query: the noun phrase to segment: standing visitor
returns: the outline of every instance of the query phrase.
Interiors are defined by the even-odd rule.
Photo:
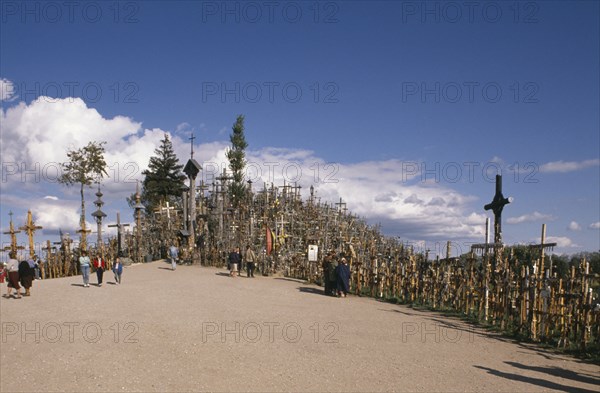
[[[331,287],[329,278],[331,265],[331,253],[328,253],[323,259],[322,265],[324,290],[324,294],[327,295],[331,295],[332,290]]]
[[[247,273],[247,277],[251,277],[254,278],[254,274],[256,257],[254,252],[252,249],[250,244],[248,244],[246,249],[245,256],[246,265]]]
[[[95,256],[93,263],[95,270],[96,268],[96,273],[98,282],[98,286],[101,287],[102,286],[103,276],[104,271],[106,268],[106,262],[102,257],[101,255],[96,257]]]
[[[176,268],[177,261],[178,257],[178,249],[175,245],[174,243],[173,243],[169,250],[169,251],[172,267],[173,272]]]
[[[236,248],[232,250],[232,251],[229,255],[228,259],[230,270],[230,276],[235,277],[235,275],[238,270],[238,265],[241,261],[240,259],[239,248]]]
[[[7,293],[5,297],[11,296],[11,292],[14,287],[16,294],[16,298],[21,298],[19,291],[20,290],[19,279],[18,266],[18,262],[16,258],[16,252],[9,252],[9,259],[6,267],[8,276]]]
[[[116,283],[119,284],[121,283],[121,278],[123,267],[119,257],[116,257],[115,261],[113,265],[113,271]]]
[[[0,266],[0,284],[3,284],[7,275],[6,263],[1,263]]]
[[[25,292],[24,296],[29,296],[31,295],[30,291],[34,277],[34,270],[32,267],[34,260],[30,259],[21,261],[18,268],[19,278],[21,285],[25,288],[26,292]]]
[[[89,287],[90,262],[90,259],[87,253],[87,251],[83,250],[81,251],[81,255],[79,258],[80,269],[81,269],[83,279],[84,287]]]
[[[350,270],[346,260],[346,258],[342,258],[340,262],[341,262],[336,268],[337,283],[337,287],[338,297],[345,297],[349,291]]]
[[[335,252],[332,252],[330,256],[329,275],[329,279],[330,295],[335,296],[336,296],[337,292],[337,270],[338,262],[335,255]]]
[[[41,269],[39,257],[36,255],[34,255],[33,258],[33,262],[34,276],[35,280],[41,280]]]

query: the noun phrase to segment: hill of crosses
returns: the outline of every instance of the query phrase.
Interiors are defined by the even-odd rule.
[[[503,196],[501,176],[496,177],[496,193],[485,209],[494,212],[494,238],[472,246],[471,251],[459,257],[452,257],[451,242],[447,245],[446,257],[430,260],[428,252],[416,252],[397,238],[384,236],[379,225],[371,225],[347,209],[344,200],[322,202],[311,185],[307,198],[302,198],[300,185],[292,184],[252,184],[239,175],[243,166],[245,143],[242,124],[236,139],[236,125],[231,137],[232,147],[228,154],[230,171],[224,170],[210,185],[198,180],[203,167],[194,159],[193,142],[190,157],[184,165],[176,164],[179,189],[153,203],[143,198],[144,188],[138,185],[129,202],[134,212],[135,223],[129,229],[117,216],[117,237],[103,241],[101,230],[104,214],[101,188],[96,192],[95,209],[91,214],[98,224],[97,241],[89,242],[84,218],[78,232],[81,237],[75,248],[69,236],[61,236],[61,241],[53,244],[47,241],[41,272],[42,279],[79,275],[78,258],[81,250],[87,249],[91,257],[102,254],[109,268],[118,254],[126,264],[150,262],[168,257],[168,249],[173,245],[179,248],[180,263],[218,267],[227,267],[228,254],[237,247],[243,250],[249,245],[257,255],[257,273],[264,276],[281,275],[323,285],[324,266],[346,258],[351,272],[350,290],[352,294],[457,313],[482,324],[489,325],[522,338],[548,343],[558,347],[593,352],[600,348],[600,306],[598,302],[599,278],[585,258],[559,271],[547,254],[556,244],[546,243],[544,225],[540,244],[510,247],[501,242],[501,209],[511,201]],[[28,233],[33,254],[33,233],[39,228],[29,214],[27,224],[19,229]],[[12,216],[9,230],[13,242],[7,249],[18,250]]]

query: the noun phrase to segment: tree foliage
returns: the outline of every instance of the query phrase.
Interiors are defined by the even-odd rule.
[[[105,175],[108,175],[106,171],[107,164],[104,158],[105,151],[104,146],[107,142],[98,142],[92,141],[82,148],[70,150],[67,153],[68,161],[62,163],[62,174],[58,180],[61,184],[72,186],[76,184],[80,185],[81,207],[80,225],[83,227],[85,220],[85,211],[84,186],[90,186],[94,183],[99,183]],[[86,249],[86,237],[85,232],[82,235],[82,249]]]
[[[182,172],[183,165],[180,164],[178,159],[174,152],[171,140],[169,138],[168,134],[165,134],[159,147],[154,150],[155,156],[151,157],[149,161],[148,168],[141,173],[145,176],[142,184],[141,201],[145,206],[148,213],[152,212],[158,206],[168,201],[174,203],[180,200],[183,187],[184,187],[185,176]]]
[[[225,154],[229,161],[229,167],[232,171],[233,179],[229,189],[230,195],[233,205],[237,207],[245,196],[246,190],[246,186],[244,182],[244,176],[243,171],[246,165],[245,154],[245,150],[248,145],[245,138],[244,131],[244,116],[239,114],[232,128],[232,134],[230,135],[230,139],[232,146]]]
[[[103,176],[107,175],[106,168],[107,164],[104,158],[104,145],[107,142],[97,142],[93,141],[88,143],[85,147],[79,149],[69,150],[67,154],[69,161],[62,163],[62,174],[59,179],[59,182],[68,186],[79,184],[83,187],[89,186],[93,183],[99,183]]]

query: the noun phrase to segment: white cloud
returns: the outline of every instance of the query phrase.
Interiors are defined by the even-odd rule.
[[[555,219],[552,215],[544,214],[539,212],[535,211],[533,213],[521,215],[522,216],[508,218],[506,221],[509,224],[518,224],[526,222],[547,221],[545,220],[551,221]]]
[[[579,231],[581,230],[581,226],[575,221],[571,221],[568,226],[567,229],[571,231]]]
[[[0,103],[1,101],[5,101],[9,102],[12,101],[16,99],[15,92],[14,84],[10,81],[6,79],[0,78]]]
[[[589,229],[600,229],[600,221],[593,223],[589,225]]]
[[[78,98],[57,99],[49,100],[45,97],[40,97],[28,105],[22,102],[15,106],[9,108],[2,114],[1,123],[3,139],[2,154],[4,161],[21,163],[26,162],[32,166],[36,163],[43,166],[49,163],[58,163],[66,161],[66,152],[69,147],[79,148],[94,140],[107,142],[106,151],[121,151],[130,146],[125,139],[133,136],[140,130],[141,124],[123,116],[117,116],[112,119],[104,119],[94,108],[88,108],[84,102]]]
[[[589,159],[591,160],[578,161],[580,162],[572,161],[559,161],[549,162],[544,164],[540,166],[539,170],[543,173],[565,173],[579,170],[600,165],[600,159]]]
[[[302,187],[302,196],[307,199],[311,184],[322,202],[334,202],[343,198],[351,212],[368,218],[370,222],[380,221],[386,224],[386,229],[408,240],[453,239],[481,239],[485,231],[485,215],[473,212],[470,205],[476,198],[458,192],[433,181],[419,181],[419,170],[408,170],[402,160],[367,161],[347,164],[331,164],[307,149],[265,148],[247,152],[248,170],[249,177],[253,178],[255,191],[262,189],[264,183],[279,185],[294,183]],[[166,132],[160,129],[143,129],[141,123],[120,115],[109,120],[77,98],[47,100],[41,97],[28,105],[22,102],[0,113],[3,139],[2,152],[3,161],[25,163],[30,168],[36,163],[59,163],[65,161],[67,148],[83,146],[91,140],[106,140],[106,158],[110,178],[103,181],[102,188],[106,205],[103,209],[109,216],[106,222],[114,222],[116,209],[121,208],[121,216],[127,216],[124,198],[135,191],[135,180],[143,178],[141,174]],[[79,226],[79,187],[68,188],[42,181],[30,194],[37,195],[38,201],[31,198],[24,201],[27,206],[35,206],[40,223],[49,229],[66,228],[73,230]],[[209,185],[228,165],[225,153],[229,145],[228,140],[194,145],[195,157],[203,166],[202,178]],[[174,149],[182,165],[188,160],[190,145],[184,130],[190,126],[182,122],[178,127],[181,134],[170,135]],[[93,209],[95,188],[85,190],[88,220]],[[3,186],[3,198],[7,193]]]

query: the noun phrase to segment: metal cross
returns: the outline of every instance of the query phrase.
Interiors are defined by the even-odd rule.
[[[496,175],[496,192],[492,202],[484,206],[484,210],[492,210],[494,214],[494,230],[495,234],[494,243],[502,243],[501,220],[501,214],[504,206],[512,202],[512,198],[505,198],[502,193],[502,175]]]

